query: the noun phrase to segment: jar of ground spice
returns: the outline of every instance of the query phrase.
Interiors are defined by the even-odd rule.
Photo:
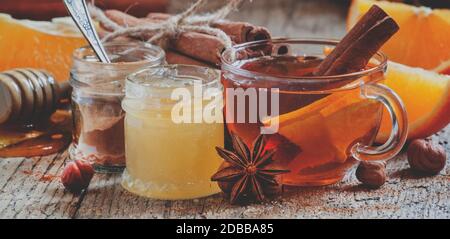
[[[144,67],[162,65],[165,61],[165,54],[161,48],[143,42],[105,43],[105,48],[112,63],[100,63],[90,47],[78,48],[74,53],[70,82],[73,88],[72,97],[73,129],[73,142],[69,149],[70,158],[86,160],[92,163],[97,172],[121,172],[125,166],[124,131],[124,112],[121,107],[121,102],[124,97],[124,85],[126,76]]]

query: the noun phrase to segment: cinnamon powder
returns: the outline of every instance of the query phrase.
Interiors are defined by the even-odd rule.
[[[93,99],[77,102],[81,120],[79,129],[77,129],[78,133],[77,141],[79,158],[89,161],[97,165],[110,166],[125,166],[124,131],[124,116],[125,114],[121,108],[121,99],[117,98],[112,100],[98,99]]]

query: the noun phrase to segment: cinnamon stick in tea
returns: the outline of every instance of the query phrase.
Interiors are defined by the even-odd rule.
[[[322,62],[314,74],[319,76],[321,75],[325,76],[342,74],[354,72],[362,70],[367,64],[371,58],[391,36],[395,34],[399,29],[399,27],[394,20],[383,11],[380,7],[373,5],[369,10],[357,23],[326,58]]]
[[[344,37],[319,65],[314,73],[317,76],[327,76],[343,74],[360,71],[360,70],[364,69],[372,57],[391,36],[395,34],[399,28],[395,21],[391,18],[380,8],[378,6],[374,5],[357,23]],[[330,85],[330,88],[340,87],[351,82],[348,81],[338,81]],[[314,100],[318,100],[328,96],[329,94],[322,95],[317,93]]]

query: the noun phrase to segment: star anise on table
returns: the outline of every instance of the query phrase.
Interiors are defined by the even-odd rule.
[[[218,171],[211,178],[212,181],[217,181],[221,189],[230,196],[230,201],[233,205],[234,203],[245,204],[254,201],[261,202],[267,197],[272,196],[280,191],[280,185],[277,180],[279,175],[290,171],[282,168],[273,161],[273,157],[275,153],[275,149],[266,150],[264,136],[260,134],[253,143],[251,151],[241,138],[236,135],[231,134],[233,152],[219,147],[215,147],[218,153],[224,160]]]

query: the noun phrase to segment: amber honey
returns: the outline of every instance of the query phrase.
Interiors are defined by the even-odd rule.
[[[187,106],[193,109],[193,115],[189,114],[189,119],[194,119],[194,115],[202,112],[202,105],[209,105],[218,109],[218,119],[222,118],[220,109],[222,105],[221,89],[218,73],[208,68],[185,65],[174,65],[149,68],[138,72],[129,76],[126,82],[126,96],[121,105],[126,112],[125,123],[125,141],[126,169],[123,175],[122,186],[129,191],[142,196],[159,199],[174,200],[198,198],[211,195],[220,191],[218,185],[209,179],[219,167],[222,161],[215,150],[216,146],[223,147],[224,137],[224,127],[222,122],[188,121],[180,122],[173,110],[175,106],[180,101],[171,99],[171,95],[178,90],[183,89],[190,93],[192,105]],[[218,100],[204,99],[202,94],[195,95],[195,87],[199,87],[212,93]]]
[[[382,114],[381,104],[377,101],[362,97],[360,87],[346,87],[359,79],[354,77],[348,77],[337,80],[323,81],[312,78],[308,80],[323,58],[313,56],[309,57],[301,56],[263,56],[234,62],[232,66],[254,73],[256,77],[250,80],[226,73],[221,77],[225,88],[240,88],[247,89],[252,88],[277,89],[279,100],[278,129],[276,133],[266,135],[268,148],[276,148],[275,160],[292,171],[282,177],[283,184],[294,185],[323,185],[330,184],[340,181],[349,167],[354,163],[351,151],[352,147],[357,143],[368,145],[372,144],[378,130]],[[246,123],[227,122],[228,131],[241,137],[247,144],[251,144],[256,137],[261,133],[261,127],[269,124],[278,116],[272,116],[264,119],[258,118],[257,123]],[[370,81],[375,82],[381,80],[382,73],[365,76],[364,82]],[[249,99],[244,104],[248,114]],[[297,83],[294,78],[306,77]],[[272,78],[257,77],[259,75],[268,75]],[[235,102],[234,109],[243,102]],[[260,95],[257,102],[260,104]],[[230,107],[226,105],[225,110]]]

